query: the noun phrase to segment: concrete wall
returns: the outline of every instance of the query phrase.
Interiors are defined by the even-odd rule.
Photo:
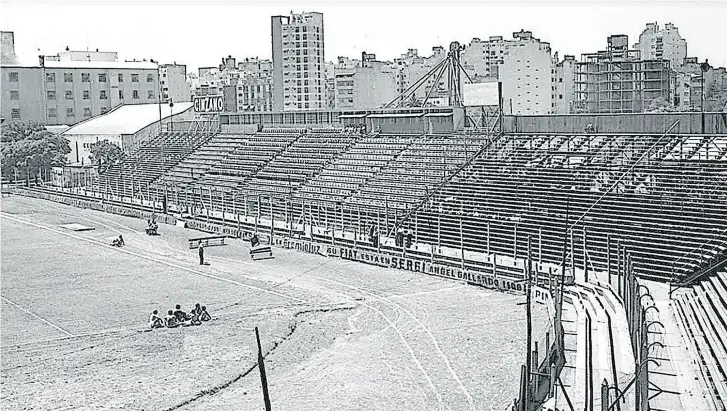
[[[661,134],[668,130],[675,121],[681,121],[671,133],[692,134],[727,134],[727,113],[666,113],[648,114],[559,115],[541,116],[505,116],[503,120],[505,133],[583,133],[587,124],[593,124],[599,133],[628,133]]]

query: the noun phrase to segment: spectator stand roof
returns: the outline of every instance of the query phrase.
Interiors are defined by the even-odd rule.
[[[139,104],[135,105],[122,105],[107,113],[87,120],[74,126],[62,133],[62,135],[111,135],[134,134],[152,124],[159,121],[160,117],[159,108],[160,104]],[[193,103],[189,102],[176,102],[171,110],[167,104],[162,103],[161,108],[162,118],[165,119],[173,115],[175,116],[190,109]]]

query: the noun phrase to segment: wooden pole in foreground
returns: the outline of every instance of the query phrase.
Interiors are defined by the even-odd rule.
[[[271,411],[271,406],[268,389],[267,382],[266,374],[264,364],[264,359],[261,347],[260,339],[259,334],[258,327],[255,327],[255,332],[258,349],[258,364],[260,372],[264,401],[266,411]]]

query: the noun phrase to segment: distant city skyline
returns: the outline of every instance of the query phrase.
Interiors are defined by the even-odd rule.
[[[475,37],[485,40],[490,36],[511,37],[513,32],[523,29],[531,31],[536,38],[549,42],[561,60],[566,53],[577,57],[604,49],[607,36],[614,34],[627,34],[632,48],[648,22],[674,23],[688,43],[688,56],[706,59],[714,66],[727,66],[727,42],[724,35],[718,35],[727,14],[727,4],[715,1],[677,2],[638,1],[634,2],[563,1],[555,2],[456,2],[446,3],[401,1],[389,2],[333,1],[304,3],[227,1],[222,0],[173,2],[165,0],[139,1],[104,1],[2,0],[2,30],[15,31],[15,45],[20,64],[38,65],[38,54],[54,54],[65,49],[117,51],[120,59],[153,59],[163,63],[187,64],[189,72],[201,67],[218,66],[224,56],[271,58],[270,16],[316,10],[324,14],[326,37],[325,61],[335,61],[339,55],[358,59],[363,51],[376,54],[378,60],[392,60],[413,47],[426,57],[436,45],[446,47],[454,40],[466,45]]]

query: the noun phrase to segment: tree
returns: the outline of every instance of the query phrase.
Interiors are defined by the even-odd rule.
[[[90,158],[93,164],[99,165],[99,173],[106,171],[109,167],[123,157],[123,153],[119,146],[107,140],[103,140],[93,145],[90,151],[91,151]]]
[[[421,99],[415,96],[415,94],[411,94],[410,98],[403,103],[403,106],[412,108],[417,107],[422,107],[423,103]]]
[[[0,149],[2,160],[1,173],[7,178],[29,179],[39,177],[44,174],[48,175],[52,166],[60,166],[66,163],[66,155],[71,152],[69,141],[65,138],[47,131],[42,123],[14,121],[2,124],[1,137],[2,145]]]
[[[663,97],[659,97],[650,101],[649,107],[645,111],[649,113],[672,112],[675,111],[674,105],[669,101]]]

